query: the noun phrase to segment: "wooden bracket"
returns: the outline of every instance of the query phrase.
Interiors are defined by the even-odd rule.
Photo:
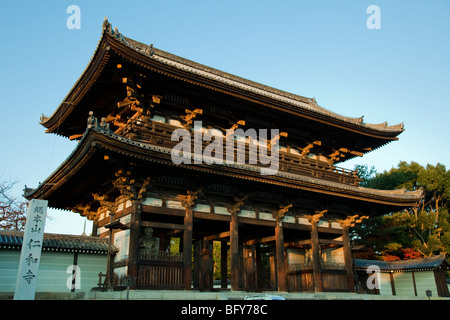
[[[227,204],[227,209],[230,214],[233,215],[237,215],[240,213],[240,209],[243,205],[245,201],[249,197],[246,195],[239,197],[235,197],[232,199],[236,202],[234,204],[228,205]]]
[[[317,209],[316,212],[314,215],[307,215],[305,216],[311,224],[317,224],[319,221],[328,210],[324,210],[319,212]]]
[[[341,227],[345,229],[346,228],[354,227],[357,224],[361,223],[364,219],[368,219],[370,217],[366,216],[359,217],[359,215],[352,215],[354,216],[349,216],[345,219],[341,220],[334,220],[337,222],[341,225]]]
[[[201,187],[195,191],[189,190],[187,191],[187,195],[182,195],[181,198],[181,204],[186,208],[193,208],[195,204],[195,202],[202,193],[203,192]]]

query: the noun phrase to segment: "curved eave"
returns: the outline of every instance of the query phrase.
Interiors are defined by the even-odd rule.
[[[192,62],[184,66],[180,63],[170,63],[168,58],[163,60],[158,57],[157,53],[162,51],[154,48],[155,52],[152,54],[147,54],[137,50],[110,36],[111,38],[110,45],[112,50],[125,59],[139,66],[151,71],[182,81],[239,98],[283,112],[289,113],[295,117],[306,118],[310,120],[374,138],[390,141],[398,140],[397,136],[404,131],[403,125],[389,126],[386,123],[378,125],[361,123],[355,119],[338,115],[316,105],[311,103],[305,103],[302,99],[310,99],[300,96],[296,99],[285,97],[281,93],[288,95],[282,91],[275,89],[241,78],[224,73],[218,70],[214,69]],[[232,81],[225,77],[212,76],[212,72],[209,73],[203,70],[215,70],[216,73],[225,74],[241,80],[241,82],[237,81]],[[256,87],[257,85],[262,88],[269,88],[281,94],[273,94],[269,89],[263,90]],[[176,57],[182,61],[190,61],[183,58]],[[198,69],[190,66],[193,64],[199,66]],[[175,55],[168,54],[169,58]],[[242,81],[246,83],[241,85]]]
[[[90,159],[93,154],[99,149],[121,155],[131,159],[138,159],[145,162],[156,163],[167,166],[175,166],[191,172],[201,172],[206,174],[223,176],[239,180],[244,180],[276,186],[318,193],[343,198],[347,198],[372,203],[401,208],[415,206],[422,196],[418,193],[401,194],[398,190],[386,191],[371,189],[328,181],[279,171],[275,176],[261,175],[259,168],[251,165],[229,164],[220,164],[209,165],[205,164],[197,165],[182,164],[178,165],[174,164],[171,159],[171,149],[133,141],[99,129],[89,129],[71,155],[61,164],[59,168],[36,189],[25,195],[27,199],[37,198],[46,199],[51,198],[52,193],[62,186],[81,169]]]
[[[333,126],[348,131],[385,141],[382,145],[391,141],[398,140],[397,136],[404,131],[403,125],[389,126],[385,123],[377,125],[363,123],[361,118],[357,119],[342,116],[331,112],[317,105],[315,100],[292,94],[229,74],[147,46],[145,50],[137,50],[137,48],[117,39],[106,31],[104,31],[94,54],[87,67],[64,100],[50,117],[43,117],[41,124],[46,128],[48,133],[56,133],[59,125],[65,121],[68,116],[91,88],[102,71],[109,58],[111,50],[131,62],[144,68],[164,75],[207,88],[214,91],[224,93],[280,111],[289,113],[294,116]],[[127,39],[133,43],[138,43],[133,40]],[[153,50],[150,54],[149,47]]]
[[[42,116],[40,124],[46,128],[47,133],[58,133],[58,126],[66,120],[66,119],[94,84],[101,73],[109,58],[109,50],[107,40],[104,32],[91,59],[87,66],[75,84],[51,116],[48,117]]]

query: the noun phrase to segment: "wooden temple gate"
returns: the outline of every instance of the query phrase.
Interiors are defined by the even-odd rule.
[[[318,105],[315,99],[292,94],[219,71],[124,37],[105,19],[101,40],[92,59],[79,80],[51,117],[41,116],[41,123],[48,131],[80,142],[63,164],[35,189],[27,188],[25,198],[30,199],[48,199],[50,207],[76,212],[94,221],[93,236],[110,237],[110,242],[117,250],[115,254],[110,250],[108,268],[108,286],[114,273],[117,279],[136,278],[136,288],[159,289],[212,290],[214,263],[212,241],[221,241],[221,288],[226,289],[228,279],[232,290],[327,291],[353,291],[353,277],[348,227],[360,221],[355,214],[379,215],[416,205],[422,197],[421,191],[379,190],[359,187],[360,179],[356,171],[338,168],[336,164],[365,154],[396,139],[403,130],[403,125],[371,124],[359,119],[335,114]],[[171,238],[179,239],[178,250],[171,248]],[[175,130],[182,135],[173,139]],[[234,130],[242,133],[234,136]]]

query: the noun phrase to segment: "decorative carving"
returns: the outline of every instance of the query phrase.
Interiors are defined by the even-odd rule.
[[[102,117],[100,123],[99,123],[97,118],[94,116],[93,111],[89,111],[89,115],[87,121],[87,128],[89,129],[93,128],[94,129],[101,129],[108,132],[112,132],[110,129],[109,125],[104,117]],[[73,136],[76,137],[77,137],[77,135]]]
[[[280,140],[280,137],[287,137],[288,135],[288,133],[286,132],[280,132],[278,135],[269,140],[268,141],[268,149],[271,149],[272,144],[275,143]]]
[[[75,213],[81,214],[81,215],[86,217],[89,220],[93,221],[97,219],[99,215],[98,211],[92,211],[91,208],[90,204],[85,205],[81,204],[80,204],[68,209]]]
[[[182,126],[187,129],[191,127],[193,120],[199,114],[203,114],[203,110],[201,109],[196,109],[192,111],[188,109],[185,110],[186,114],[187,115],[180,116],[181,119],[185,121],[185,124]]]
[[[359,215],[352,215],[354,216],[349,216],[345,219],[341,220],[334,220],[337,222],[341,225],[341,227],[345,229],[346,228],[354,227],[357,224],[361,223],[364,219],[368,219],[370,217],[366,216],[359,217]]]
[[[240,126],[244,126],[246,122],[244,120],[241,120],[237,121],[238,122],[232,124],[232,128],[231,126],[227,131],[227,133],[233,132],[235,130]]]
[[[95,194],[93,193],[92,195],[94,199],[100,203],[100,206],[105,207],[110,211],[110,213],[114,214],[117,212],[118,206],[115,201],[112,201],[108,200],[108,196],[106,195]]]
[[[306,157],[309,153],[312,148],[316,145],[321,146],[322,142],[318,140],[316,141],[315,141],[309,144],[304,148],[302,150],[302,157]]]
[[[102,29],[103,33],[105,31],[110,34],[114,31],[112,31],[112,27],[111,25],[107,19],[107,17],[105,17],[102,25]]]
[[[189,190],[187,191],[187,195],[182,195],[181,204],[186,208],[190,208],[194,207],[195,203],[195,202],[202,193],[202,189],[201,186],[198,190],[194,191]]]
[[[246,195],[239,197],[235,197],[232,199],[236,202],[235,203],[231,205],[227,205],[227,209],[230,214],[232,215],[239,214],[241,208],[245,201],[249,197]]]
[[[87,127],[88,129],[92,128],[96,128],[97,126],[98,121],[96,117],[94,117],[93,112],[94,111],[89,111],[89,115],[87,121]]]
[[[133,200],[141,200],[143,197],[151,181],[150,177],[143,179],[139,179],[133,178],[130,170],[119,169],[114,175],[118,178],[113,182],[113,186],[118,189],[121,194],[126,196]]]
[[[311,224],[317,224],[319,221],[328,210],[324,210],[319,212],[317,209],[316,212],[314,215],[305,215],[305,216]]]
[[[276,219],[278,227],[279,226],[281,226],[281,224],[284,219],[285,215],[293,205],[291,204],[283,206],[281,205],[280,204],[280,209],[276,211],[273,212],[273,217]]]
[[[110,131],[110,128],[108,123],[106,123],[105,118],[106,117],[102,117],[100,122],[100,126],[103,130],[108,131]]]

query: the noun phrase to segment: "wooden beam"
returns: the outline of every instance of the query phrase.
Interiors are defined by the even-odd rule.
[[[321,141],[317,140],[309,144],[304,148],[302,150],[302,156],[306,156],[312,148],[316,145],[321,146]]]
[[[319,239],[319,244],[330,244],[338,246],[344,246],[345,242],[340,240],[321,239]]]
[[[270,242],[276,241],[276,236],[267,236],[269,237],[265,237],[251,240],[247,241],[247,244],[254,245],[254,244]]]
[[[142,221],[141,225],[144,227],[148,227],[159,228],[175,230],[185,230],[185,226],[181,224],[167,223],[160,222],[146,221]]]
[[[218,234],[208,236],[203,239],[209,241],[220,239],[226,238],[230,236],[230,231],[226,231]]]
[[[73,140],[81,138],[83,135],[84,134],[75,134],[73,135],[72,135],[68,138],[71,140]]]
[[[350,151],[350,155],[351,154],[362,157],[364,154],[364,153],[356,151]]]

